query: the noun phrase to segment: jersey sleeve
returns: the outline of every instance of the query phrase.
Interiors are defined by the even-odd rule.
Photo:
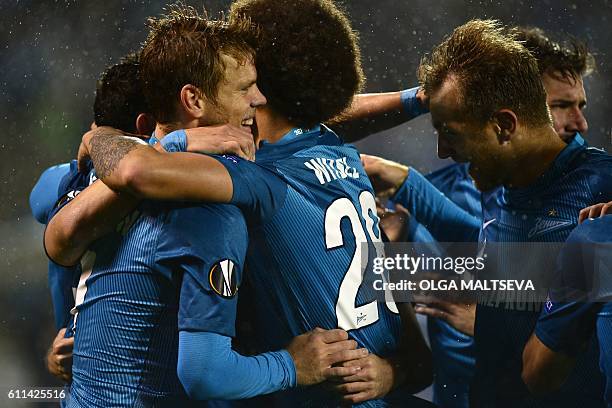
[[[404,206],[417,221],[427,228],[433,237],[440,242],[473,242],[477,240],[480,227],[480,219],[468,213],[450,200],[436,188],[422,175],[415,168],[410,168],[408,177],[391,200]]]
[[[65,163],[60,165],[52,166],[44,171],[30,193],[29,202],[32,213],[35,219],[42,224],[46,223],[49,216],[58,198],[60,184],[62,179],[70,172],[70,163]]]
[[[605,281],[610,279],[600,276],[599,268],[604,262],[609,261],[610,253],[608,246],[602,246],[604,241],[609,240],[609,233],[604,233],[611,227],[604,218],[593,221],[587,221],[576,228],[570,235],[560,251],[557,261],[557,272],[547,300],[536,325],[535,334],[547,347],[556,352],[563,352],[570,355],[575,355],[580,352],[584,343],[594,334],[597,315],[602,306],[601,300],[598,295],[599,289],[597,285],[607,286]]]
[[[48,281],[53,307],[56,330],[66,327],[71,317],[70,311],[74,306],[74,298],[72,290],[75,275],[80,275],[80,264],[72,267],[65,267],[57,264],[49,260],[48,271]]]
[[[70,164],[69,171],[63,177],[59,183],[56,200],[45,222],[46,223],[54,217],[57,212],[76,197],[83,190],[96,180],[95,171],[91,162],[88,166],[88,171],[84,172],[79,172],[76,160],[73,160]]]
[[[158,242],[154,263],[154,267],[163,273],[173,275],[177,273],[182,274],[178,318],[178,327],[180,331],[189,331],[193,332],[208,331],[231,337],[235,336],[235,324],[238,289],[241,283],[248,238],[244,217],[236,207],[228,205],[207,205],[196,207],[186,207],[170,211]]]
[[[231,203],[241,208],[249,219],[250,222],[264,223],[272,217],[278,211],[285,199],[287,190],[287,184],[281,178],[271,171],[255,163],[231,156],[221,156],[216,158],[219,162],[225,166],[229,173],[233,184],[233,194]]]

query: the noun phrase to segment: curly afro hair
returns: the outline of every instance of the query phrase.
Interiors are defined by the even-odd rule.
[[[350,106],[353,96],[362,89],[364,81],[357,35],[352,29],[346,14],[330,0],[237,0],[231,7],[230,18],[247,18],[260,29],[257,43],[253,45],[256,50],[256,65],[258,72],[258,85],[268,101],[268,105],[276,112],[286,117],[294,126],[311,127],[317,123],[326,122],[339,115]]]

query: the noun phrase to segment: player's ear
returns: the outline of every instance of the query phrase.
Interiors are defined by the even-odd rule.
[[[493,114],[492,118],[493,122],[497,135],[500,145],[509,141],[516,130],[517,126],[517,116],[512,110],[508,109],[500,109]]]
[[[140,113],[136,120],[136,129],[138,134],[141,135],[150,136],[153,132],[155,130],[156,122],[152,115],[147,113]]]
[[[184,113],[194,119],[200,118],[205,115],[206,106],[206,102],[204,97],[198,87],[188,84],[182,87],[180,94],[180,103]]]

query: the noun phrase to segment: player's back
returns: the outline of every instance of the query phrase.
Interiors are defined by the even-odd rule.
[[[77,310],[74,323],[75,346],[74,351],[72,395],[70,406],[155,406],[172,398],[183,399],[184,394],[176,373],[178,346],[177,309],[180,284],[176,276],[165,276],[152,269],[155,257],[156,243],[163,228],[164,219],[163,206],[144,204],[129,217],[121,228],[95,243],[91,251],[85,257],[86,266],[80,280],[76,296]]]
[[[260,346],[267,349],[282,347],[294,336],[316,327],[329,329],[339,327],[345,329],[363,347],[380,356],[386,356],[397,350],[400,327],[398,315],[390,311],[386,304],[377,302],[372,287],[372,281],[377,278],[366,260],[371,259],[380,251],[381,239],[373,190],[362,166],[359,155],[354,147],[345,144],[330,130],[322,126],[309,131],[295,129],[274,145],[266,144],[258,151],[257,163],[284,181],[273,194],[277,199],[273,211],[266,211],[249,231],[251,239],[248,256],[250,290],[253,298]]]

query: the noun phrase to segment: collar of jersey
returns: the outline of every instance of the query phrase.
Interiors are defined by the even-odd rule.
[[[569,165],[576,155],[588,148],[585,141],[578,133],[574,138],[558,155],[553,162],[549,169],[532,184],[526,187],[520,188],[504,188],[504,197],[506,202],[511,201],[530,199],[540,192],[545,190],[552,185],[555,185],[557,179],[570,170]]]
[[[323,124],[319,124],[310,129],[294,128],[277,141],[273,143],[266,141],[260,142],[260,146],[256,154],[256,162],[275,160],[289,156],[299,151],[318,145],[341,145],[343,141],[333,131]]]

